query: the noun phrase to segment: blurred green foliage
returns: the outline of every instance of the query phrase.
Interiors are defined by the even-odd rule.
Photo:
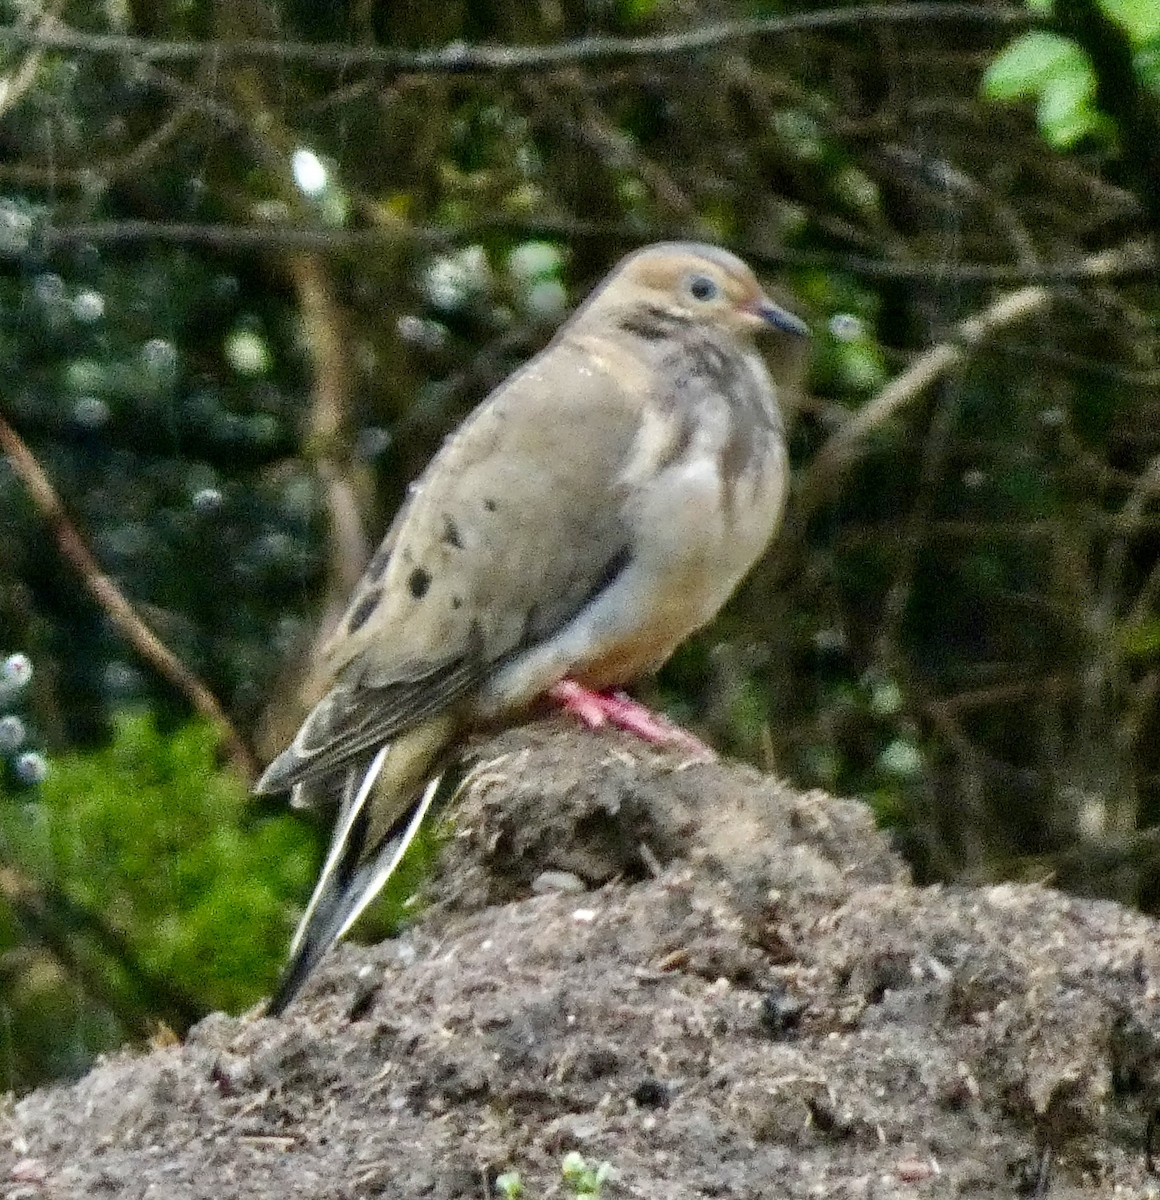
[[[294,905],[312,884],[318,849],[307,825],[289,815],[255,817],[243,782],[217,764],[217,733],[198,722],[160,731],[151,715],[124,711],[117,717],[110,743],[97,751],[55,754],[44,782],[36,789],[0,795],[0,844],[6,869],[18,879],[40,881],[50,896],[46,907],[14,887],[16,927],[10,910],[0,940],[0,956],[6,957],[56,916],[65,943],[54,948],[101,979],[105,993],[98,998],[118,1017],[135,1024],[143,1012],[142,991],[156,1007],[155,1017],[180,1027],[196,1014],[218,1008],[237,1012],[258,1000],[271,986],[284,955]],[[87,1012],[82,989],[42,961],[29,971],[27,954],[10,960],[4,972],[8,1019],[3,1056],[11,1087],[39,1074],[41,1054],[58,1070],[76,1070],[70,1045],[54,1046],[43,1013],[73,1009],[82,1024],[108,1025]],[[94,1030],[80,1040],[102,1045],[108,1033]]]
[[[1095,104],[1096,76],[1088,56],[1073,41],[1061,35],[1033,30],[1010,44],[988,69],[983,80],[984,94],[990,99],[1005,101],[1035,98],[1037,102],[1037,119],[1046,140],[1055,147],[1069,147],[1083,138],[1108,129],[1107,118],[1102,118]]]
[[[1036,29],[1011,41],[989,66],[983,77],[983,94],[992,100],[1007,101],[1035,98],[1038,126],[1050,146],[1067,149],[1087,138],[1107,138],[1115,136],[1114,122],[1096,105],[1097,75],[1089,56],[1071,37]],[[1160,97],[1160,5],[1154,0],[1098,0],[1101,10],[1127,34],[1132,48],[1134,66],[1143,84]],[[1029,8],[1049,17],[1053,8],[1050,0],[1028,0]]]

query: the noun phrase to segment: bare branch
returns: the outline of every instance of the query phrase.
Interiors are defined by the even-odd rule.
[[[119,631],[144,659],[189,700],[193,707],[216,727],[234,767],[250,781],[255,777],[255,768],[249,750],[212,693],[153,632],[141,619],[115,583],[103,571],[66,513],[58,494],[37,460],[11,425],[0,416],[0,446],[33,502],[50,527],[61,553],[79,574],[86,588]]]
[[[520,236],[571,239],[590,238],[630,247],[641,243],[641,227],[596,221],[498,218],[465,222],[453,236],[443,227],[393,223],[362,229],[326,229],[277,225],[238,225],[138,220],[113,220],[38,227],[36,241],[46,253],[77,244],[111,245],[144,242],[199,245],[234,251],[273,252],[300,250],[339,254],[358,253],[407,240],[434,248],[449,248],[488,233],[507,231]],[[1144,242],[1130,242],[1104,255],[1031,267],[935,260],[890,261],[837,253],[801,251],[790,248],[760,249],[738,244],[729,247],[764,269],[808,268],[843,271],[866,279],[919,280],[930,283],[1050,284],[1143,277],[1155,269],[1156,257]],[[648,237],[678,239],[696,234],[696,229],[650,227]]]
[[[124,55],[153,63],[250,61],[267,60],[343,70],[360,65],[398,73],[446,74],[544,71],[564,66],[593,65],[685,55],[753,39],[876,24],[928,24],[936,22],[1022,28],[1035,22],[1024,7],[950,0],[945,2],[884,4],[850,8],[831,8],[776,17],[723,21],[676,33],[637,37],[591,36],[557,44],[518,46],[451,44],[426,50],[406,50],[393,47],[248,39],[221,41],[170,41],[115,34],[92,34],[62,26],[38,29],[20,26],[0,27],[0,45],[36,46],[95,55]]]
[[[981,313],[959,324],[952,338],[927,351],[836,431],[817,453],[802,483],[796,503],[795,524],[800,529],[831,484],[862,451],[869,435],[922,395],[932,384],[965,361],[970,351],[998,332],[1047,309],[1062,293],[1044,286],[1032,286],[1002,296]],[[1103,278],[1110,272],[1121,270],[1136,251],[1126,247],[1088,257],[1084,262],[1089,278]]]
[[[130,150],[122,154],[80,167],[63,168],[55,164],[36,164],[17,161],[0,163],[0,181],[16,185],[57,189],[73,187],[90,188],[96,179],[105,185],[146,170],[154,158],[184,130],[195,111],[195,105],[182,103],[175,106],[173,112],[155,129]]]

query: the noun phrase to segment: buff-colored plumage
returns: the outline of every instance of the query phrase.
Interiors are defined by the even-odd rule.
[[[436,777],[456,741],[471,727],[511,719],[564,678],[602,690],[658,669],[681,641],[712,618],[765,548],[780,519],[789,483],[779,394],[801,387],[803,323],[768,300],[745,263],[717,247],[677,243],[651,246],[625,258],[541,353],[499,387],[447,442],[418,482],[371,562],[324,656],[333,685],[259,783],[260,793],[292,789],[297,803],[338,802],[333,843],[269,1011],[281,1012],[328,948],[346,931],[390,876],[432,799]],[[771,375],[753,337],[769,331]]]

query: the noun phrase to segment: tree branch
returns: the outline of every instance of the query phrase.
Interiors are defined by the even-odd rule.
[[[151,666],[189,700],[191,705],[217,728],[231,762],[248,781],[255,779],[255,768],[249,750],[212,693],[143,622],[119,588],[103,571],[66,513],[58,494],[37,460],[11,425],[0,416],[0,448],[23,483],[33,503],[50,527],[62,555],[79,574],[86,588],[122,635]]]
[[[8,74],[0,77],[0,117],[16,106],[34,84],[46,47],[42,44],[34,44],[22,63]],[[53,6],[41,14],[35,32],[39,33],[56,28],[56,17],[61,5],[60,0],[56,0]]]
[[[1063,293],[1045,286],[1032,286],[1002,296],[982,312],[958,325],[951,338],[922,354],[907,370],[893,380],[828,439],[805,473],[795,501],[793,518],[796,537],[800,537],[810,516],[837,477],[863,452],[869,435],[922,395],[932,384],[963,362],[971,350],[999,331],[1045,310]],[[1103,278],[1123,268],[1134,251],[1127,247],[1094,255],[1083,261],[1089,279]]]
[[[20,161],[0,163],[0,182],[22,187],[37,187],[52,189],[91,187],[94,177],[106,185],[147,170],[153,160],[185,129],[197,109],[190,103],[177,104],[169,116],[138,144],[123,154],[72,168],[64,168],[56,164],[25,163]]]
[[[38,227],[35,234],[36,246],[47,254],[75,244],[105,245],[144,242],[197,245],[240,252],[318,251],[337,255],[358,253],[411,239],[419,245],[448,249],[485,234],[503,230],[525,237],[589,238],[636,247],[642,240],[641,227],[580,220],[496,218],[468,221],[451,236],[445,228],[397,223],[362,229],[297,228],[287,225],[232,225],[126,219]],[[806,268],[842,271],[868,279],[938,283],[1045,284],[1144,277],[1156,269],[1156,258],[1144,242],[1129,242],[1112,251],[1114,262],[1104,262],[1102,256],[1025,267],[940,260],[893,261],[846,254],[780,248],[771,252],[733,243],[729,248],[764,269]],[[689,237],[690,229],[652,227],[648,236],[655,240]]]
[[[223,41],[169,41],[117,34],[93,34],[63,26],[35,29],[25,26],[0,27],[0,45],[38,46],[93,55],[123,55],[154,63],[250,61],[268,60],[342,70],[364,65],[395,73],[442,75],[475,72],[499,73],[551,70],[562,66],[595,65],[685,55],[753,39],[880,23],[907,24],[940,22],[1018,28],[1035,23],[1029,13],[1020,6],[979,3],[975,0],[924,3],[901,3],[825,9],[782,16],[724,21],[674,33],[640,37],[590,36],[558,44],[517,46],[452,44],[425,50],[405,50],[397,47],[293,42],[254,38]]]

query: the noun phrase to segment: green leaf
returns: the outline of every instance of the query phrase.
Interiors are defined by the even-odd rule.
[[[1023,98],[1037,94],[1051,79],[1062,71],[1074,70],[1077,59],[1084,60],[1083,52],[1070,40],[1060,35],[1043,31],[1031,31],[1012,41],[991,64],[984,76],[982,88],[985,97],[992,100],[1007,101]]]
[[[1138,46],[1160,36],[1160,0],[1100,0],[1101,6],[1106,14],[1124,29],[1134,45]]]
[[[1037,114],[1039,123],[1045,137],[1056,147],[1068,147],[1095,129],[1098,122],[1098,114],[1093,106],[1096,84],[1095,74],[1089,62],[1081,52],[1078,63],[1069,63],[1045,82],[1040,92]]]
[[[983,94],[993,100],[1008,101],[1035,96],[1038,101],[1037,115],[1040,128],[1046,140],[1055,147],[1067,148],[1082,138],[1100,131],[1106,123],[1093,105],[1097,83],[1094,70],[1082,49],[1067,38],[1042,31],[1033,31],[1013,41],[992,64],[984,77]]]

